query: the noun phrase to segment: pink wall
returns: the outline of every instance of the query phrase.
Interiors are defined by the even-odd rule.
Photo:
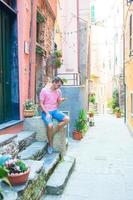
[[[33,98],[34,100],[35,86],[35,56],[36,36],[36,0],[34,0],[33,12],[33,16],[32,21],[33,19],[33,25],[32,38],[30,38],[30,31],[31,9],[31,5],[30,0],[26,0],[20,1],[19,0],[17,1],[18,19],[18,47],[19,67],[19,83],[20,103],[20,115],[22,119],[23,117],[23,104],[26,98],[27,100],[28,96],[28,92],[29,76],[29,64],[31,61],[31,81],[30,94],[30,98]],[[31,40],[32,55],[31,53],[31,55],[24,53],[24,44],[25,40],[29,45]]]

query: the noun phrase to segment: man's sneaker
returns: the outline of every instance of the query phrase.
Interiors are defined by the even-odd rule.
[[[48,145],[47,152],[48,154],[52,154],[53,152],[53,147],[49,146]]]

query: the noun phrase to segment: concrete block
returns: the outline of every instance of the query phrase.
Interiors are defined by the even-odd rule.
[[[24,121],[24,130],[29,131],[35,131],[36,133],[36,137],[37,141],[47,141],[47,129],[45,125],[45,124],[41,118],[41,116],[37,116],[30,118],[26,118]],[[60,131],[55,134],[53,144],[54,148],[59,151],[64,155],[66,151],[66,139],[67,127],[65,127],[60,130]],[[54,127],[55,126],[56,126],[58,122],[56,121],[58,120],[53,120]]]

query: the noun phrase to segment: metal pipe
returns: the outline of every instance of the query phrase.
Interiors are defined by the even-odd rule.
[[[80,73],[80,48],[79,47],[80,43],[79,30],[80,26],[79,28],[80,24],[79,26],[79,0],[77,0],[77,61],[78,69],[78,73]]]

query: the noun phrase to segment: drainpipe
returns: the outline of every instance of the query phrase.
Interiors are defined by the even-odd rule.
[[[28,90],[28,97],[30,100],[31,96],[31,85],[32,71],[32,65],[33,60],[32,56],[33,58],[32,52],[33,54],[32,50],[33,51],[32,45],[33,39],[33,31],[34,33],[33,28],[33,12],[34,0],[31,0],[31,12],[30,27],[30,34],[29,32],[30,37],[29,52],[29,75]]]
[[[79,20],[79,0],[77,0],[77,66],[78,64],[77,68],[78,66],[78,72],[80,76],[80,46],[79,48],[80,42],[79,31],[80,27]],[[79,76],[79,78],[80,78],[80,77]]]

